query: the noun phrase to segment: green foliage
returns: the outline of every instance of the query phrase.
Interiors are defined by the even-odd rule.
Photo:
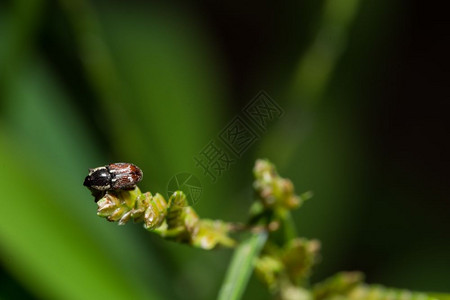
[[[438,299],[424,293],[413,292],[406,290],[392,289],[377,285],[368,285],[364,283],[362,274],[358,272],[343,272],[315,285],[313,289],[309,289],[309,279],[313,265],[317,262],[318,252],[321,244],[317,241],[286,235],[281,247],[272,232],[267,241],[259,243],[255,242],[256,235],[250,240],[245,240],[241,246],[236,250],[220,293],[219,299],[237,299],[241,297],[253,265],[258,276],[277,299],[286,300],[396,300],[402,299],[406,300],[413,299],[434,300]],[[266,160],[258,160],[255,165],[254,172],[255,180],[253,185],[258,205],[254,205],[251,211],[254,219],[270,228],[269,224],[280,223],[289,214],[289,210],[299,207],[300,198],[294,194],[294,187],[290,180],[279,176],[273,164]],[[275,230],[279,227],[275,226]]]
[[[172,194],[168,202],[158,193],[153,196],[150,192],[142,193],[137,186],[132,190],[117,190],[107,191],[103,197],[97,201],[98,208],[97,213],[100,217],[105,217],[109,221],[123,225],[132,219],[136,222],[144,222],[144,227],[148,230],[157,234],[164,238],[191,245],[200,248],[208,250],[212,249],[219,245],[230,247],[234,246],[235,241],[228,236],[231,229],[232,225],[219,220],[200,219],[194,209],[188,205],[187,198],[183,192],[177,191]]]
[[[226,62],[229,58],[217,48],[216,38],[205,26],[205,14],[163,4],[98,1],[36,1],[18,0],[0,2],[0,182],[2,213],[0,220],[0,262],[5,271],[0,273],[0,299],[19,299],[22,292],[41,299],[130,299],[183,299],[187,289],[195,299],[211,299],[216,295],[228,261],[227,252],[217,251],[212,253],[166,242],[145,233],[138,226],[114,227],[95,217],[92,211],[95,206],[80,182],[89,166],[100,165],[113,161],[131,161],[146,168],[145,190],[164,191],[169,178],[180,171],[197,172],[191,159],[233,116],[228,112],[242,108],[241,103],[233,107],[225,102],[236,95],[236,87],[229,86],[231,73]],[[239,97],[246,97],[261,87],[272,91],[287,113],[278,127],[265,132],[260,143],[246,153],[230,172],[214,185],[204,184],[204,196],[195,209],[199,214],[233,220],[245,215],[249,204],[249,184],[248,167],[254,158],[254,151],[265,157],[270,157],[303,189],[314,188],[319,198],[299,212],[287,213],[282,204],[267,226],[279,226],[284,235],[278,239],[288,241],[297,236],[297,226],[307,236],[317,236],[325,243],[326,260],[315,274],[329,274],[346,261],[345,255],[352,255],[352,229],[376,221],[360,220],[362,198],[359,166],[367,163],[363,154],[367,145],[359,135],[355,108],[362,100],[355,95],[356,86],[373,85],[359,76],[356,85],[354,76],[363,69],[372,74],[375,69],[363,61],[378,62],[372,51],[380,44],[380,32],[391,32],[392,5],[387,2],[331,1],[312,2],[300,10],[307,18],[292,13],[292,20],[306,20],[294,25],[305,33],[294,45],[312,42],[303,55],[289,48],[292,58],[287,57],[282,71],[261,67],[261,78],[251,77],[252,86],[239,87]],[[420,243],[429,253],[404,242],[419,233],[406,233],[402,236],[390,236],[404,246],[396,271],[380,267],[378,276],[412,282],[438,290],[447,288],[448,271],[434,253],[448,254],[439,239],[439,247],[428,241]],[[269,249],[261,249],[267,238],[265,231],[252,234],[250,255],[254,258],[264,251],[257,264],[268,281],[277,282],[276,277],[287,272],[280,255],[269,255]],[[254,266],[236,251],[227,281],[233,287],[225,290],[241,296]],[[154,194],[147,213],[162,216],[165,200]],[[351,22],[360,12],[361,5],[367,13],[355,21],[360,29],[372,26],[375,30],[352,32]],[[341,55],[347,46],[357,48],[340,69]],[[146,228],[159,227],[162,218],[151,221],[147,216]],[[298,108],[306,103],[318,104],[306,114]],[[240,4],[226,4],[226,12],[240,11]],[[256,222],[265,205],[253,206]],[[247,291],[248,298],[255,298],[262,288]],[[398,211],[391,206],[384,212],[397,218]],[[296,32],[289,22],[282,32]],[[254,64],[251,59],[238,62],[246,67]],[[305,290],[290,290],[290,293],[305,296]],[[248,249],[245,238],[237,249]],[[275,244],[278,254],[287,245]],[[424,219],[420,224],[421,228],[433,223]],[[433,297],[444,300],[450,296],[441,294]],[[283,44],[269,45],[281,49]],[[270,78],[270,83],[263,83],[265,77]]]

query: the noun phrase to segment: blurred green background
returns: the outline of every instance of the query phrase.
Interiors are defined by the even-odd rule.
[[[191,1],[71,1],[17,0],[0,2],[0,299],[213,299],[216,295],[231,255],[231,250],[204,251],[162,240],[136,225],[118,226],[96,216],[96,207],[88,190],[81,185],[89,168],[120,161],[133,162],[145,171],[141,189],[164,193],[171,177],[180,172],[195,173],[203,183],[203,196],[194,207],[201,216],[243,222],[251,201],[251,169],[256,158],[265,156],[274,162],[282,175],[292,179],[298,192],[313,190],[316,196],[293,215],[301,235],[322,240],[322,262],[316,267],[313,279],[318,281],[340,270],[362,270],[368,282],[423,291],[450,292],[450,252],[448,114],[444,103],[448,96],[448,31],[448,17],[445,10],[416,1],[360,1],[356,0],[300,1]],[[261,90],[265,90],[286,111],[284,116],[269,126],[267,132],[214,184],[195,165],[193,158]],[[262,284],[252,278],[244,299],[270,299]]]

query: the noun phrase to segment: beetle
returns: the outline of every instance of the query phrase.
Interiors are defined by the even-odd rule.
[[[133,164],[127,163],[115,163],[91,169],[89,169],[89,173],[85,179],[83,185],[94,191],[105,192],[111,190],[124,190],[133,189],[137,183],[141,181],[143,177],[143,173],[140,168]]]

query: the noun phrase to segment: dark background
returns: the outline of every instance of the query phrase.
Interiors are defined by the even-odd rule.
[[[0,4],[0,150],[0,182],[4,217],[0,223],[0,298],[7,299],[57,298],[82,299],[103,295],[121,300],[131,287],[136,290],[135,298],[213,299],[220,286],[231,252],[226,250],[207,252],[163,241],[134,224],[119,228],[95,216],[95,205],[81,184],[87,169],[114,161],[129,161],[140,165],[146,174],[141,189],[162,192],[171,176],[180,171],[192,172],[200,178],[205,192],[195,207],[201,216],[237,221],[245,219],[251,200],[251,168],[256,157],[267,157],[277,165],[281,174],[292,179],[298,192],[313,190],[316,196],[293,214],[301,235],[322,240],[322,260],[313,273],[314,282],[341,270],[363,270],[368,282],[422,291],[450,292],[449,148],[448,89],[449,18],[445,9],[418,1],[336,1],[333,10],[344,12],[355,2],[358,9],[346,20],[322,14],[329,1],[229,1],[222,3],[207,1],[94,1],[75,6],[71,1],[7,1]],[[265,90],[286,111],[217,183],[211,183],[194,164],[192,158],[261,90]],[[260,283],[253,279],[244,298],[269,297]],[[306,77],[297,75],[306,64],[309,68]],[[314,48],[318,35],[324,43]]]

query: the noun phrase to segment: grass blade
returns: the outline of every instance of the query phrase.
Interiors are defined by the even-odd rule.
[[[258,256],[264,245],[267,239],[268,234],[264,231],[259,233],[253,234],[241,242],[239,246],[236,249],[233,256],[228,270],[225,279],[219,292],[218,299],[221,300],[229,300],[240,299],[243,294],[253,270],[255,258]]]

